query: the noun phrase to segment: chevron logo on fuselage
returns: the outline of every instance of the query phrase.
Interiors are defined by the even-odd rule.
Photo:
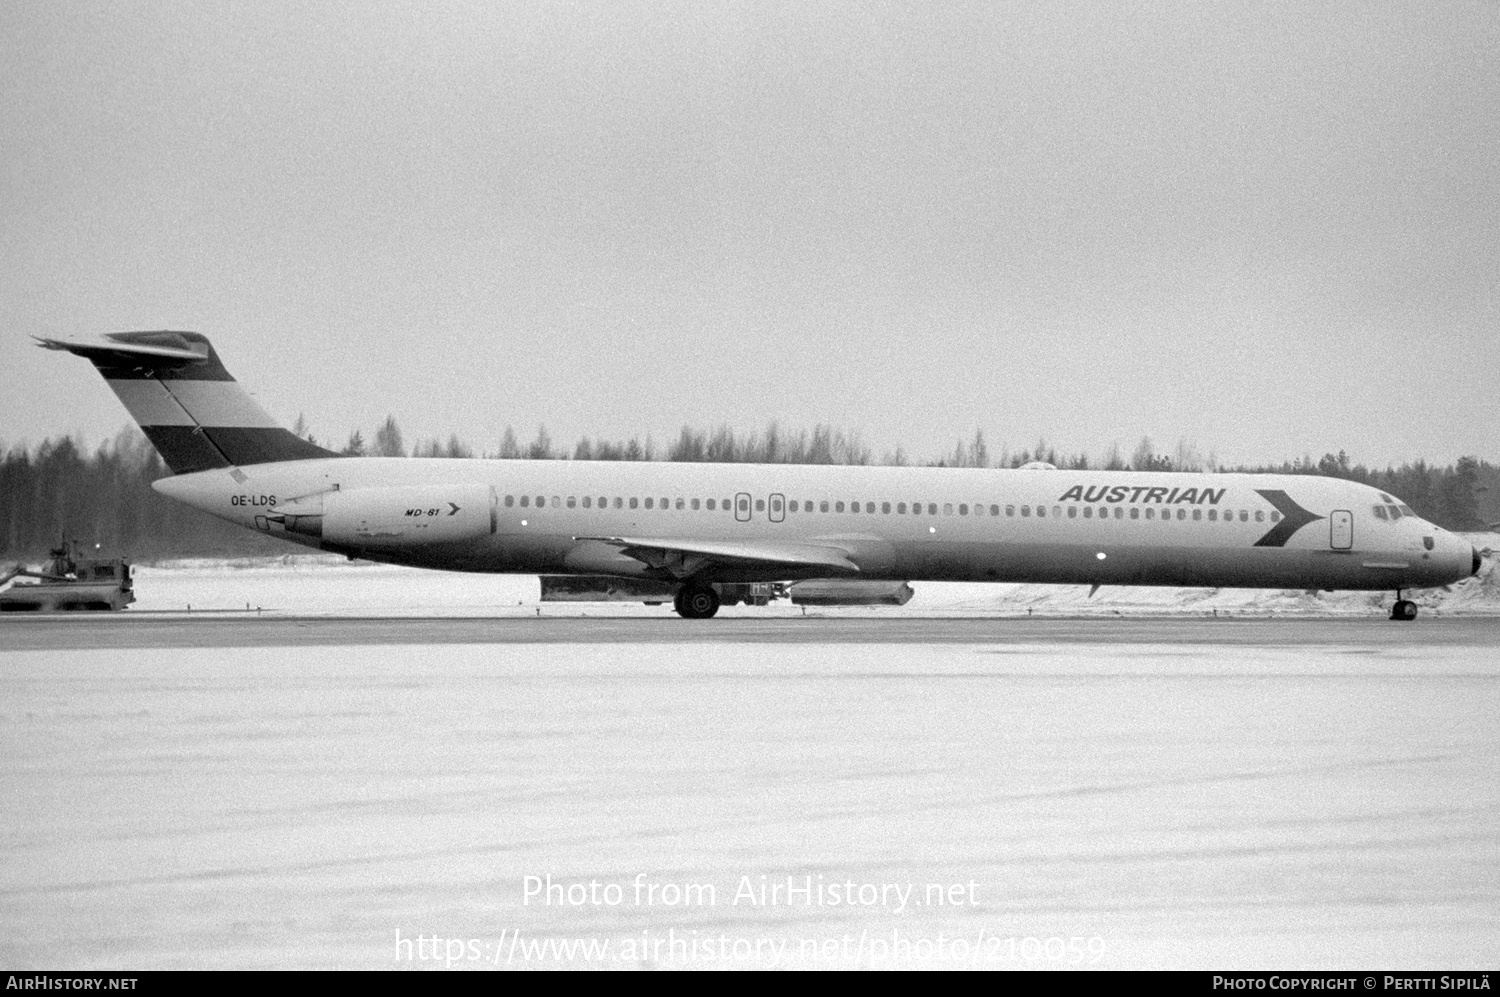
[[[1256,489],[1257,493],[1273,505],[1282,517],[1280,522],[1252,545],[1259,547],[1282,547],[1299,530],[1310,523],[1327,518],[1312,513],[1298,505],[1285,491]]]

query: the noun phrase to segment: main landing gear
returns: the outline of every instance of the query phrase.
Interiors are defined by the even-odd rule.
[[[720,605],[719,595],[710,585],[701,583],[688,583],[681,586],[674,599],[674,608],[681,617],[688,619],[708,619],[716,614]]]
[[[1401,598],[1401,591],[1397,590],[1397,599],[1393,605],[1390,616],[1390,620],[1397,620],[1408,621],[1416,619],[1418,614],[1418,606],[1413,602]]]

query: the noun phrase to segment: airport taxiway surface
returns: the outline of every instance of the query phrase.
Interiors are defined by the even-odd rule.
[[[1325,647],[1351,645],[1376,648],[1471,647],[1476,655],[1500,656],[1500,617],[1427,618],[1408,623],[1366,618],[1085,617],[1081,618],[980,617],[735,617],[690,622],[673,617],[609,616],[414,617],[282,616],[123,613],[106,615],[0,616],[0,652],[53,649],[196,648],[472,644],[652,644],[740,643],[833,644],[1036,644],[1219,645],[1226,647]]]

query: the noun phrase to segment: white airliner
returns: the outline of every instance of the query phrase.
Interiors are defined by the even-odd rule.
[[[342,457],[302,439],[277,424],[227,372],[207,339],[198,333],[161,331],[110,334],[99,343],[40,340],[40,344],[91,359],[175,474],[152,486],[165,495],[231,522],[321,550],[396,564],[476,572],[593,575],[664,582],[677,586],[674,606],[683,618],[713,617],[725,583],[828,578],[1372,590],[1394,590],[1393,619],[1415,619],[1417,608],[1401,591],[1456,582],[1480,569],[1480,553],[1462,539],[1417,517],[1399,499],[1362,484],[1316,476],[1081,471],[589,461]]]

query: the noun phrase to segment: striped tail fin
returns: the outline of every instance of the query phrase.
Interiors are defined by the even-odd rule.
[[[98,343],[77,343],[37,337],[39,346],[83,356],[92,362],[175,474],[280,461],[328,458],[338,455],[298,437],[276,423],[226,370],[206,337],[192,332],[114,332]]]

